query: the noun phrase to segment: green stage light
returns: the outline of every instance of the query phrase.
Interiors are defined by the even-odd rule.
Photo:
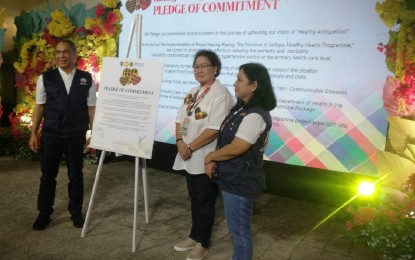
[[[359,194],[366,196],[368,196],[372,195],[375,189],[374,186],[374,184],[366,181],[362,181],[359,185],[358,188]]]

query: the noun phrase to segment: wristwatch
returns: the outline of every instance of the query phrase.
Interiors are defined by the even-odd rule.
[[[190,143],[187,145],[187,149],[192,153],[194,152],[190,147],[191,144]]]

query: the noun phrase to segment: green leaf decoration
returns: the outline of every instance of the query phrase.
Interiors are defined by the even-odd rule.
[[[18,41],[22,38],[31,38],[32,34],[38,34],[42,32],[47,26],[47,19],[50,18],[50,12],[32,12],[34,11],[25,12],[23,11],[20,16],[15,17],[15,21],[14,22],[17,28],[16,37]]]
[[[74,24],[78,27],[83,27],[85,24],[85,19],[87,18],[91,18],[95,17],[95,13],[96,7],[93,7],[89,9],[85,9],[85,5],[80,3],[78,3],[71,8],[71,17],[75,18],[74,19]]]
[[[42,32],[47,26],[48,20],[51,19],[50,14],[56,9],[52,5],[48,4],[44,11],[40,11],[34,12],[33,11],[25,12],[23,11],[20,16],[15,17],[15,24],[17,28],[16,39],[18,40],[22,38],[31,38],[32,34],[38,34]],[[96,10],[96,6],[88,9],[85,8],[85,4],[81,3],[77,3],[69,9],[62,3],[59,8],[71,21],[77,28],[83,27],[85,24],[85,19],[95,17]]]
[[[1,51],[4,43],[5,33],[6,29],[1,29],[0,27],[0,53]]]
[[[66,16],[70,18],[70,10],[63,4],[62,3],[58,9],[60,9]]]
[[[39,12],[38,15],[40,19],[40,25],[39,25],[41,29],[39,30],[42,31],[46,28],[47,28],[47,22],[50,18],[50,13],[52,13],[48,11],[46,12]]]
[[[36,34],[40,32],[41,31],[42,31],[40,27],[40,17],[36,14],[38,13],[35,13],[31,12],[30,15],[31,13],[32,21],[32,33],[35,33]]]
[[[31,18],[29,14],[23,11],[22,11],[21,15],[16,17],[14,22],[17,28],[16,37],[17,41],[18,40],[22,38],[30,38],[32,34],[31,25]]]

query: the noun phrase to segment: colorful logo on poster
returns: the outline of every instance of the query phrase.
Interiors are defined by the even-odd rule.
[[[143,11],[147,9],[151,4],[151,0],[128,0],[126,3],[126,8],[129,13],[132,13],[137,10],[142,9]]]
[[[133,68],[134,64],[133,62],[121,62],[121,66],[125,67],[123,70],[122,75],[119,80],[120,80],[120,83],[124,86],[129,84],[136,85],[140,83],[141,82],[141,78],[139,74],[139,70],[137,68]]]

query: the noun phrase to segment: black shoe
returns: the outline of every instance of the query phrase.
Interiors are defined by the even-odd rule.
[[[72,214],[71,219],[73,223],[73,226],[77,228],[82,228],[84,224],[84,218],[81,213],[77,214]]]
[[[49,224],[51,221],[50,215],[44,214],[39,214],[36,220],[33,224],[33,230],[42,230],[46,229]]]

